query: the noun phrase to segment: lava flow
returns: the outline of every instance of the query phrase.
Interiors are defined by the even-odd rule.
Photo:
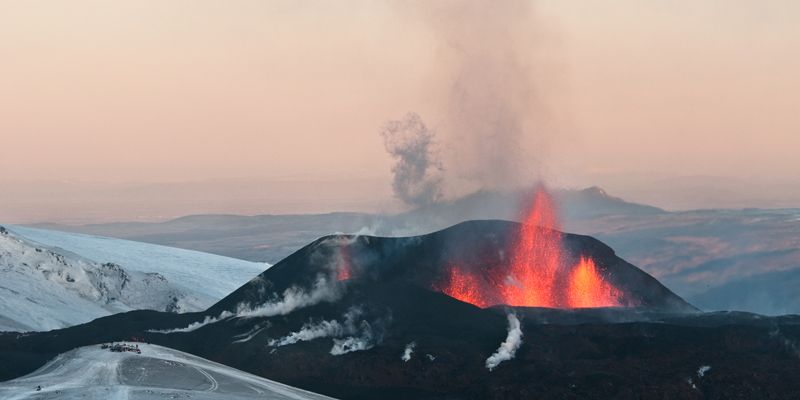
[[[483,296],[484,291],[481,286],[480,277],[468,271],[465,271],[457,267],[449,267],[448,272],[447,281],[446,285],[441,288],[441,291],[450,296],[459,300],[473,304],[483,308],[487,307],[493,304]]]
[[[502,268],[484,269],[449,266],[443,283],[437,289],[452,297],[482,307],[500,304],[515,306],[563,308],[583,308],[621,306],[621,292],[604,278],[593,259],[582,256],[579,262],[570,268],[566,268],[558,215],[551,196],[541,187],[533,197],[531,205],[512,245],[509,264]]]
[[[339,259],[337,264],[336,273],[336,277],[337,281],[343,281],[348,280],[352,278],[352,273],[351,260],[349,248],[345,245],[341,245],[338,250],[339,254],[338,253]]]

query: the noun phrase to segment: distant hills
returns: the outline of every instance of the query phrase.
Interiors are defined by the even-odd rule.
[[[771,279],[779,273],[791,274],[800,269],[800,209],[744,209],[702,210],[671,212],[617,198],[596,187],[579,190],[560,190],[553,193],[561,207],[565,231],[591,235],[609,244],[623,257],[659,279],[672,290],[706,310],[726,310],[731,308],[766,314],[800,313],[791,279]],[[76,226],[42,225],[47,228],[122,238],[201,251],[254,261],[276,262],[318,237],[337,232],[398,236],[428,233],[468,219],[494,219],[519,220],[520,199],[525,198],[525,192],[478,192],[456,200],[398,214],[337,213],[319,214],[238,216],[234,215],[194,215],[159,223],[130,222]],[[736,290],[728,290],[729,284],[738,286]]]
[[[316,238],[333,233],[364,233],[389,236],[422,234],[439,230],[466,220],[477,219],[494,219],[517,220],[521,209],[520,201],[528,194],[524,191],[506,192],[481,191],[455,200],[397,214],[342,213],[244,216],[238,215],[191,215],[159,223],[129,222],[83,225],[38,224],[34,227],[113,237],[207,252],[253,261],[276,262]],[[663,214],[663,210],[654,207],[628,202],[609,195],[599,188],[592,187],[581,190],[557,190],[554,194],[566,219],[594,217],[613,214],[636,215]]]

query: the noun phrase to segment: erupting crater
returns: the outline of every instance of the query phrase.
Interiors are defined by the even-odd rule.
[[[623,301],[622,292],[606,279],[601,269],[591,257],[580,255],[577,263],[567,261],[574,258],[564,250],[557,209],[549,193],[543,188],[538,188],[526,210],[524,221],[514,236],[510,254],[503,265],[488,267],[479,266],[449,265],[443,279],[433,288],[459,300],[484,308],[499,304],[528,307],[575,308],[616,307],[630,305]]]

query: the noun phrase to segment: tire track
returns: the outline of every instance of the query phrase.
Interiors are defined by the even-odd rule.
[[[208,389],[205,390],[205,392],[212,392],[216,391],[219,387],[219,385],[217,381],[212,375],[201,368],[195,366],[193,368],[203,375],[210,381],[211,385]]]

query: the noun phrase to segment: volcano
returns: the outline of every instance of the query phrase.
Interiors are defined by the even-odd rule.
[[[545,187],[539,187],[530,197],[530,203],[524,208],[524,222],[520,224],[501,221],[478,221],[466,222],[430,235],[404,238],[388,238],[342,235],[326,237],[299,251],[272,270],[249,283],[214,307],[219,312],[236,313],[247,307],[263,303],[262,293],[291,291],[297,285],[296,274],[323,282],[355,280],[374,284],[401,283],[434,290],[482,308],[499,305],[523,307],[571,308],[634,307],[673,311],[688,311],[692,307],[642,271],[618,258],[610,248],[589,237],[561,233],[557,207]]]
[[[235,312],[248,305],[256,306],[267,301],[269,297],[294,288],[312,288],[318,280],[337,282],[343,287],[354,285],[404,285],[443,293],[462,301],[484,308],[497,305],[561,308],[622,307],[677,312],[697,310],[643,271],[619,258],[612,249],[597,240],[587,236],[561,233],[548,228],[532,227],[509,221],[488,220],[465,222],[429,235],[399,238],[346,235],[333,235],[321,238],[293,254],[241,287],[209,309],[210,313]],[[535,262],[548,250],[536,252],[527,259],[516,249],[520,231],[530,231],[531,236],[558,237],[564,267],[557,265],[561,260],[544,260],[545,266],[553,269],[550,283],[527,283],[547,274],[537,272],[538,264],[524,264],[524,260]],[[543,286],[542,294],[533,293],[527,303],[526,292],[533,292]],[[537,297],[548,298],[537,302]]]
[[[83,346],[133,338],[186,352],[273,380],[334,397],[350,399],[406,399],[629,398],[692,398],[700,393],[715,398],[770,396],[782,399],[800,393],[800,382],[791,378],[800,372],[800,359],[794,353],[800,334],[800,318],[701,313],[646,273],[618,257],[611,248],[591,237],[560,232],[551,228],[494,220],[465,222],[428,235],[396,238],[332,234],[314,241],[267,270],[203,312],[187,314],[135,311],[98,319],[86,324],[50,332],[0,334],[0,379],[11,379],[31,372],[58,354]],[[519,246],[525,235],[558,240],[537,249]],[[539,288],[540,292],[526,298],[529,287]]]

